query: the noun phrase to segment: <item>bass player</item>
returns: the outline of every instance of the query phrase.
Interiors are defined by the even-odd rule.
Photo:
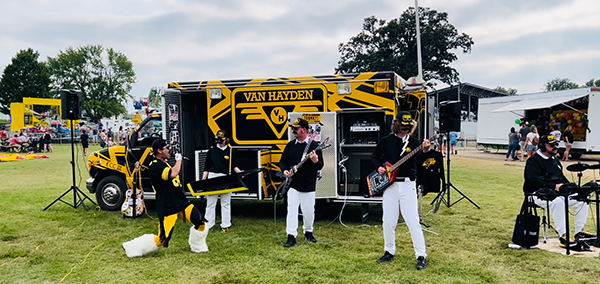
[[[305,239],[316,244],[317,241],[313,234],[315,195],[317,177],[318,171],[322,169],[324,164],[321,150],[315,151],[319,143],[311,139],[308,135],[309,124],[306,120],[299,118],[290,126],[296,139],[288,142],[282,154],[280,161],[280,167],[283,173],[286,178],[293,178],[287,193],[287,204],[286,232],[288,237],[284,247],[292,247],[296,245],[297,230],[298,224],[298,209],[302,208],[304,235]],[[299,170],[292,175],[291,168],[301,162],[302,158],[308,155],[310,160],[305,163]]]
[[[419,218],[416,185],[417,170],[416,161],[419,155],[415,155],[398,167],[393,183],[383,192],[383,228],[385,253],[377,262],[382,263],[393,261],[396,249],[396,239],[395,230],[397,226],[400,211],[409,229],[417,260],[416,269],[421,270],[427,267],[427,258],[425,241]],[[415,125],[410,113],[402,110],[393,121],[391,127],[392,133],[382,138],[379,142],[372,156],[372,162],[381,175],[388,174],[385,164],[387,162],[393,164],[412,151],[420,146],[419,140],[409,135]],[[425,139],[422,144],[423,152],[427,153],[430,149],[430,141]]]

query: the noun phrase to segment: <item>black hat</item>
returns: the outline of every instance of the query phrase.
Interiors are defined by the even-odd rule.
[[[539,144],[558,144],[558,142],[555,138],[554,135],[545,135],[539,138]]]
[[[414,122],[410,113],[411,112],[405,111],[400,111],[397,115],[397,120],[403,125],[413,125]]]
[[[224,139],[229,138],[229,136],[226,130],[219,130],[216,135],[215,139]]]
[[[168,145],[164,139],[160,138],[155,140],[154,140],[152,144],[152,146],[153,150],[156,154],[158,149],[162,149],[164,147]]]
[[[299,118],[295,120],[294,123],[291,124],[290,127],[299,128],[303,128],[308,129],[309,127],[309,122],[301,118]]]

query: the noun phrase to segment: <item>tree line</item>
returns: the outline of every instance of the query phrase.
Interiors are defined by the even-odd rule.
[[[12,59],[10,64],[5,67],[0,82],[0,112],[10,114],[10,104],[14,102],[22,102],[22,97],[47,98],[59,98],[60,89],[80,90],[82,94],[82,100],[83,116],[93,121],[106,117],[128,113],[124,105],[127,99],[134,98],[130,93],[134,83],[137,81],[132,62],[122,53],[110,48],[105,48],[101,45],[89,45],[76,48],[69,47],[64,51],[59,51],[56,57],[48,57],[46,61],[39,61],[39,53],[31,48],[19,51]]]

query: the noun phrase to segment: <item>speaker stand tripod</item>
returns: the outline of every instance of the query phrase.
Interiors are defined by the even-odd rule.
[[[447,177],[445,185],[431,203],[431,205],[436,204],[433,211],[434,213],[437,212],[442,202],[447,208],[451,207],[460,201],[466,199],[478,209],[481,207],[477,204],[465,194],[461,191],[455,186],[451,183],[450,174],[451,149],[450,144],[450,133],[449,131],[445,134],[447,138],[446,142],[447,164],[446,171]],[[451,189],[453,189],[462,196],[462,197],[455,201],[451,202],[450,196]]]
[[[84,204],[85,198],[91,202],[95,205],[98,205],[93,201],[83,192],[78,188],[76,184],[75,167],[74,145],[73,128],[73,121],[74,120],[70,119],[71,133],[71,154],[72,158],[70,162],[72,170],[72,185],[69,189],[47,206],[42,210],[45,211],[50,207],[57,202],[60,201],[70,206],[75,209],[81,206],[87,211],[90,209]],[[61,199],[65,196],[72,191],[73,193],[73,205]]]

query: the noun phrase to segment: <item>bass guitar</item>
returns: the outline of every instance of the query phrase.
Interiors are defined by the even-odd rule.
[[[292,166],[290,170],[289,171],[292,175],[292,177],[286,177],[285,179],[280,185],[277,190],[275,194],[276,198],[280,199],[283,198],[289,189],[290,186],[294,175],[310,157],[310,152],[305,155],[297,165]],[[329,138],[328,136],[327,138],[318,145],[313,151],[323,150],[331,146],[331,144],[328,144]]]
[[[392,165],[391,163],[387,162],[385,164],[386,172],[380,175],[377,169],[371,173],[367,177],[367,183],[369,191],[370,196],[373,196],[381,194],[388,187],[394,182],[397,172],[398,168],[404,163],[422,150],[423,145],[421,144],[403,157],[399,161]],[[434,137],[428,140],[433,140],[435,136]]]

